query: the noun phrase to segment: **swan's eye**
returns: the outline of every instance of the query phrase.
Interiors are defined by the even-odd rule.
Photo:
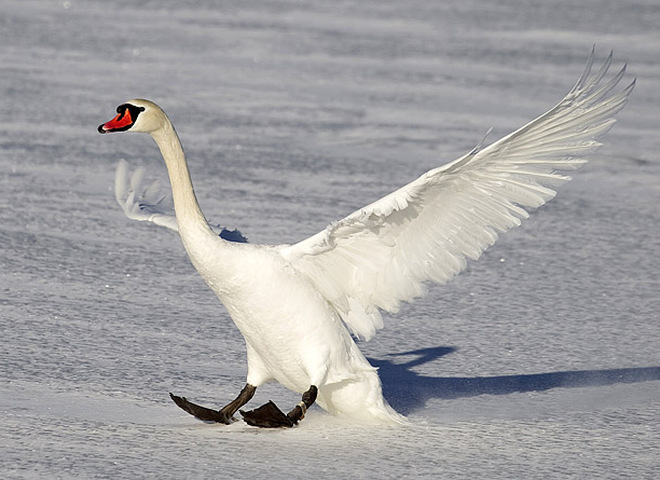
[[[130,104],[126,104],[122,106],[124,107],[124,109],[122,117],[125,115],[129,115],[133,122],[137,121],[138,116],[141,112],[145,111],[145,108],[141,106],[137,106]]]

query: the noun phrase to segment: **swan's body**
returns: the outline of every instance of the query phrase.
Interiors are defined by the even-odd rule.
[[[613,124],[613,115],[623,107],[634,84],[617,93],[612,91],[624,74],[624,69],[601,86],[610,63],[610,58],[596,75],[590,76],[591,62],[573,90],[555,108],[513,133],[483,149],[477,148],[458,160],[428,172],[401,189],[331,225],[318,234],[294,245],[266,246],[226,241],[210,228],[198,205],[181,145],[171,122],[160,108],[147,100],[133,100],[119,107],[116,119],[99,127],[99,131],[125,130],[150,133],[159,147],[170,175],[176,222],[149,189],[140,200],[139,178],[127,187],[128,171],[122,162],[117,173],[117,197],[129,217],[152,221],[178,230],[192,263],[225,306],[246,341],[248,366],[247,383],[254,388],[272,380],[302,394],[312,386],[318,387],[317,402],[327,411],[364,422],[402,422],[402,418],[384,401],[377,372],[360,352],[350,333],[368,339],[383,325],[379,310],[394,312],[402,301],[409,301],[424,294],[426,282],[444,283],[464,268],[468,258],[475,259],[504,232],[528,216],[526,208],[537,208],[556,194],[550,187],[570,179],[561,172],[573,170],[585,162],[583,157],[600,145],[597,141]]]

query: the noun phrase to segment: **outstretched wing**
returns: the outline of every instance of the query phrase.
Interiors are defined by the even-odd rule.
[[[613,115],[625,105],[635,81],[619,92],[613,91],[624,75],[625,66],[609,80],[605,78],[611,64],[611,54],[598,72],[591,74],[593,51],[586,68],[576,85],[558,105],[523,127],[483,149],[479,147],[453,162],[429,171],[413,182],[337,222],[331,224],[323,231],[297,244],[281,248],[281,254],[300,272],[308,276],[324,296],[339,312],[354,334],[369,339],[383,324],[379,309],[395,313],[402,301],[409,301],[426,293],[425,282],[445,283],[465,268],[468,259],[476,260],[505,231],[520,224],[528,215],[527,210],[541,206],[555,195],[554,187],[571,179],[565,173],[586,163],[584,157],[602,145],[597,141],[614,123]]]
[[[161,183],[157,180],[147,187],[143,186],[145,169],[139,166],[131,175],[128,163],[122,159],[117,166],[115,174],[115,198],[128,218],[140,221],[147,221],[178,231],[178,227],[170,192],[164,192]]]
[[[178,225],[169,189],[165,191],[161,183],[157,180],[148,186],[144,187],[144,168],[139,167],[131,173],[128,163],[123,159],[118,163],[115,175],[115,197],[127,217],[134,220],[147,221],[178,231]],[[243,236],[238,229],[230,230],[223,227],[209,224],[210,226],[220,237],[232,242],[247,243],[247,238]]]

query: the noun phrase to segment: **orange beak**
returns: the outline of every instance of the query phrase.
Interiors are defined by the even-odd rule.
[[[130,109],[125,108],[122,112],[118,113],[116,117],[109,121],[99,126],[98,129],[99,133],[104,134],[108,132],[119,131],[123,131],[128,129],[132,125],[134,121],[131,116]]]

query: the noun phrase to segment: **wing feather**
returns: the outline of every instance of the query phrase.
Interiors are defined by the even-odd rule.
[[[144,182],[144,168],[139,167],[131,173],[128,163],[122,159],[117,166],[115,176],[115,198],[128,218],[139,221],[147,221],[178,232],[178,225],[169,188],[165,189],[158,180],[145,187]],[[212,229],[222,238],[228,241],[239,243],[247,243],[247,238],[237,229],[229,230],[221,226],[209,224]]]
[[[140,221],[148,221],[178,232],[178,224],[169,192],[164,193],[161,183],[156,181],[146,187],[143,186],[145,169],[139,166],[131,175],[129,165],[123,158],[118,163],[115,174],[115,198],[128,218]]]
[[[402,188],[328,226],[325,230],[294,245],[281,247],[280,252],[300,273],[308,277],[327,300],[337,309],[354,335],[368,339],[384,325],[379,310],[396,312],[402,301],[410,301],[425,294],[427,282],[443,284],[464,269],[468,259],[475,260],[506,231],[517,226],[529,215],[528,211],[539,207],[555,196],[556,187],[571,179],[567,174],[587,162],[584,157],[592,153],[601,145],[598,139],[608,131],[615,121],[613,117],[625,104],[634,86],[634,81],[620,91],[615,91],[625,72],[625,66],[608,80],[604,82],[612,62],[611,54],[595,74],[591,73],[594,55],[593,50],[585,70],[571,91],[553,108],[521,128],[484,148],[479,146],[464,156],[444,166],[431,170]]]

